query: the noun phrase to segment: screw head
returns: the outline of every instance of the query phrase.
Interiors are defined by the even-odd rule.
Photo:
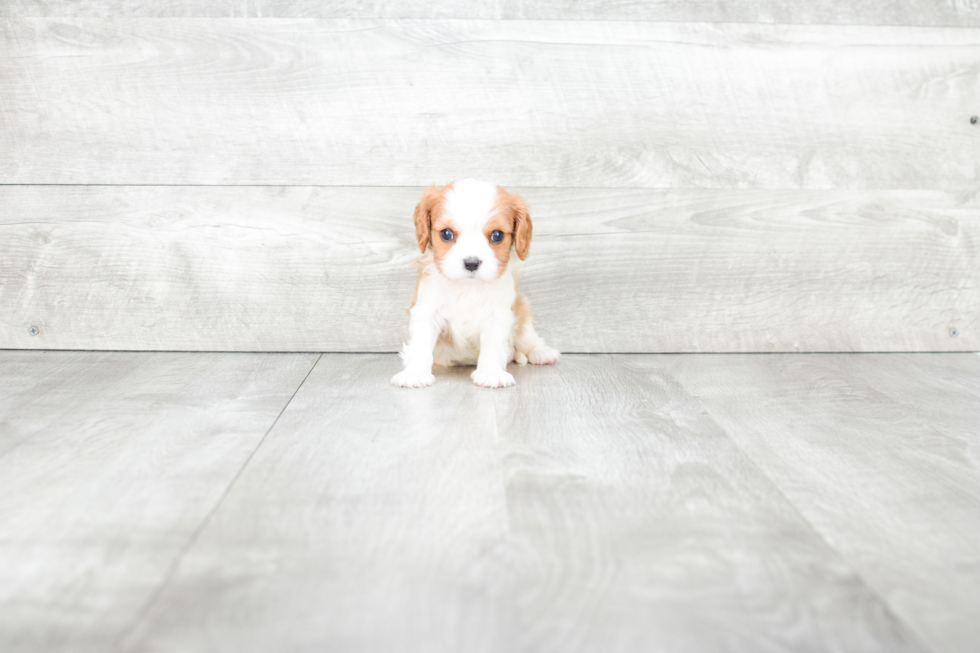
[[[976,116],[972,116],[970,119],[970,123],[973,125],[979,124],[977,123],[980,122],[980,117]]]
[[[28,331],[31,336],[35,336],[39,334],[39,329],[35,326],[31,326]]]
[[[957,328],[954,327],[949,329],[949,333],[950,337],[956,337],[960,334],[959,333]]]

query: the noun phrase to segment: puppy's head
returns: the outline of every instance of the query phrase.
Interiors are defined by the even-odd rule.
[[[493,184],[469,179],[453,182],[441,188],[434,186],[426,191],[416,208],[414,216],[418,244],[423,253],[431,245],[436,265],[442,275],[452,280],[467,281],[494,281],[506,270],[512,248],[522,261],[527,258],[532,234],[532,222],[523,199]]]

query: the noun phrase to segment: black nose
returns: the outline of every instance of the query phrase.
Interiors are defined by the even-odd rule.
[[[471,271],[475,271],[479,266],[481,262],[480,259],[473,257],[464,259],[463,263],[466,270]]]

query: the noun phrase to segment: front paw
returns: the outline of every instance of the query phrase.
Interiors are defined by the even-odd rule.
[[[536,365],[548,365],[556,363],[559,359],[561,355],[557,350],[546,346],[540,346],[531,351],[527,358],[529,362]]]
[[[512,386],[516,384],[514,377],[503,369],[478,368],[470,375],[475,384],[487,388],[496,388]]]
[[[430,386],[435,382],[435,376],[430,372],[419,372],[407,370],[403,370],[394,376],[391,380],[391,385],[406,388],[420,388]]]

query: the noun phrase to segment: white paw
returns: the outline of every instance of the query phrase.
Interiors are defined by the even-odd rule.
[[[548,365],[556,363],[559,359],[561,355],[557,350],[546,346],[539,346],[532,351],[528,356],[528,361],[533,364],[538,365]]]
[[[408,370],[404,370],[394,376],[391,380],[391,385],[407,388],[418,388],[430,386],[435,382],[435,376],[430,372],[417,372]]]
[[[489,388],[495,388],[512,386],[516,384],[514,377],[503,369],[488,369],[479,367],[470,375],[476,385]]]

